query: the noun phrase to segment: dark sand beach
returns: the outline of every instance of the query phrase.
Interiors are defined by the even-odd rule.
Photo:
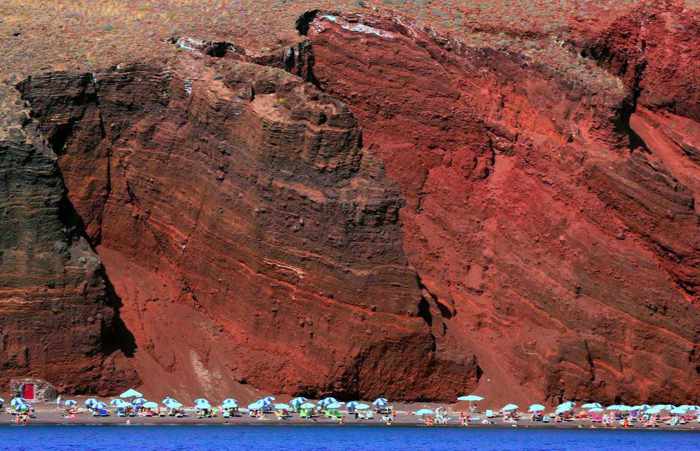
[[[36,418],[31,418],[28,425],[120,425],[129,426],[200,425],[291,426],[339,426],[338,421],[328,418],[318,417],[311,419],[302,419],[293,414],[289,419],[278,419],[273,413],[257,418],[246,415],[230,418],[219,416],[207,418],[199,418],[193,410],[187,410],[187,416],[179,418],[167,416],[148,416],[119,417],[113,414],[106,417],[96,417],[82,407],[74,417],[66,417],[64,409],[58,409],[54,403],[35,404]],[[695,431],[700,433],[700,422],[696,421],[672,426],[661,423],[656,428],[647,428],[635,426],[624,428],[619,425],[607,427],[587,420],[573,420],[556,423],[531,422],[529,415],[524,415],[515,423],[504,422],[502,418],[492,418],[490,423],[472,422],[467,426],[461,425],[459,419],[460,411],[453,406],[446,410],[449,421],[445,424],[430,426],[436,428],[452,427],[467,428],[494,428],[569,429],[641,430]],[[418,408],[412,404],[396,404],[396,414],[391,426],[386,426],[379,415],[370,420],[356,420],[353,415],[345,414],[341,425],[388,427],[413,427],[418,426],[427,427],[421,418],[412,413]],[[13,415],[3,412],[0,416],[0,424],[14,425],[16,421]],[[432,406],[429,404],[421,404],[420,407]]]

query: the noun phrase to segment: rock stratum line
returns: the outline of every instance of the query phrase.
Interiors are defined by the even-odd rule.
[[[139,382],[154,392],[223,396],[251,388],[293,394],[414,400],[448,400],[473,389],[493,399],[578,399],[687,402],[700,400],[700,223],[700,119],[698,81],[698,18],[665,6],[663,12],[644,5],[602,31],[579,30],[571,42],[539,37],[538,47],[498,49],[455,40],[391,14],[355,15],[313,10],[299,19],[300,43],[265,55],[252,55],[232,44],[180,38],[181,54],[167,65],[127,64],[94,73],[54,72],[32,76],[16,86],[29,112],[22,129],[0,142],[0,196],[2,268],[0,292],[0,380],[29,373],[49,378],[66,391],[107,393]]]

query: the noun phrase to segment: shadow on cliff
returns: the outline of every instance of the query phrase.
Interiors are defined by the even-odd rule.
[[[102,265],[97,274],[103,280],[105,287],[105,305],[113,309],[114,315],[111,328],[103,331],[103,351],[106,356],[118,351],[129,357],[133,357],[137,347],[134,335],[128,329],[120,315],[120,311],[123,304],[121,299],[117,294],[106,272],[106,268]],[[98,256],[85,231],[85,224],[68,197],[67,192],[64,192],[59,209],[59,218],[66,227],[66,239],[70,242],[74,242],[80,239],[86,240],[92,252]],[[63,183],[63,176],[57,166],[57,173]]]
[[[107,302],[109,306],[113,308],[115,313],[113,320],[112,334],[107,336],[104,344],[106,353],[109,354],[118,350],[122,351],[125,356],[129,357],[133,357],[137,348],[135,338],[122,319],[120,315],[120,311],[123,303],[106,273],[103,272]]]

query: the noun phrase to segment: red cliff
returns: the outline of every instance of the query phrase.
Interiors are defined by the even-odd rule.
[[[136,380],[132,366],[149,392],[217,396],[252,388],[296,394],[448,400],[474,389],[495,401],[578,399],[687,402],[700,400],[700,223],[700,113],[697,109],[698,17],[673,4],[635,9],[600,30],[572,22],[570,39],[525,34],[504,45],[453,39],[394,15],[346,15],[316,11],[304,15],[297,24],[304,40],[296,46],[254,58],[231,44],[180,40],[185,51],[168,64],[127,65],[87,74],[53,73],[34,76],[17,85],[33,116],[24,129],[46,139],[41,155],[2,169],[9,173],[46,171],[48,186],[25,181],[5,189],[18,229],[47,237],[19,240],[9,259],[15,291],[3,291],[3,306],[26,304],[48,281],[34,279],[37,255],[47,255],[46,279],[65,273],[60,299],[46,297],[24,313],[7,310],[15,329],[30,316],[42,322],[56,309],[51,331],[34,329],[24,346],[32,350],[60,335],[71,346],[44,352],[42,361],[25,360],[0,370],[3,378],[20,368],[40,368],[59,379],[80,380],[72,365],[87,365],[102,390]],[[59,261],[55,245],[72,250]],[[73,390],[95,389],[83,383],[66,385]],[[70,238],[60,231],[75,221]],[[9,201],[10,193],[21,193],[21,202]],[[76,324],[60,334],[58,326]],[[27,353],[15,345],[13,355]]]

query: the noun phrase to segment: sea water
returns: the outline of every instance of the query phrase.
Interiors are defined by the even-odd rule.
[[[694,432],[595,430],[442,428],[347,426],[229,426],[223,425],[187,426],[4,426],[0,427],[0,450],[144,450],[287,450],[294,451],[317,450],[387,450],[434,451],[473,450],[478,451],[539,450],[595,450],[602,451],[637,450],[670,450],[677,451],[700,450],[700,433]]]

